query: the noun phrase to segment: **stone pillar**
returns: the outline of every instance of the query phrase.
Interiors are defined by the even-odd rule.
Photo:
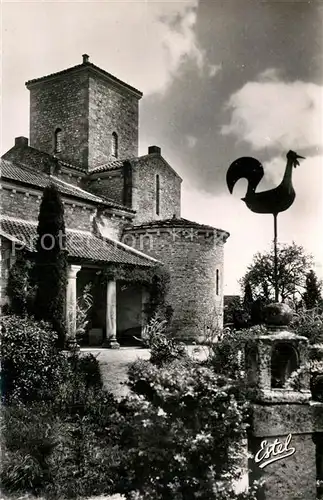
[[[116,281],[107,281],[106,319],[106,338],[105,345],[111,348],[117,349],[121,346],[117,341],[116,335],[117,333],[116,310]]]
[[[287,328],[292,316],[290,309],[285,304],[272,304],[266,307],[267,332],[256,335],[247,342],[245,351],[246,369],[249,399],[251,400],[251,424],[248,434],[248,446],[250,454],[249,466],[250,474],[249,478],[250,484],[256,479],[263,479],[265,483],[258,493],[258,500],[316,500],[316,477],[315,446],[313,440],[313,422],[307,365],[308,361],[308,340],[304,337],[295,334]],[[291,384],[291,377],[296,370],[300,370],[297,383]]]
[[[66,302],[66,316],[67,334],[67,338],[66,342],[67,346],[70,350],[74,350],[79,348],[76,341],[76,317],[77,295],[77,289],[76,284],[77,274],[81,269],[81,265],[70,265],[67,272],[67,279]]]
[[[148,290],[144,287],[142,287],[142,300],[141,319],[141,335],[147,323],[148,318],[147,311],[147,307],[149,302],[150,296],[150,294]]]

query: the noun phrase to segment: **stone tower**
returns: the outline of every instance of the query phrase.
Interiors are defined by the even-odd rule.
[[[267,309],[267,332],[262,335],[257,335],[245,345],[246,372],[250,399],[252,403],[252,418],[248,441],[248,446],[252,456],[250,460],[251,480],[263,478],[265,483],[258,496],[259,500],[276,500],[280,498],[287,500],[316,500],[316,478],[315,445],[313,441],[313,422],[311,404],[311,393],[309,389],[308,356],[308,339],[297,335],[288,330],[288,324],[291,318],[291,310],[283,304],[271,304]],[[295,384],[291,384],[291,374],[300,371]]]
[[[138,155],[138,125],[139,103],[142,93],[96,66],[89,62],[89,56],[84,53],[82,64],[67,69],[44,77],[28,81],[26,85],[30,92],[30,145],[35,148],[47,153],[54,155],[66,162],[82,168],[85,172],[89,172],[94,168],[111,161],[135,157]]]
[[[170,275],[170,284],[165,301],[173,308],[172,327],[181,340],[188,342],[195,341],[223,326],[223,257],[224,245],[230,234],[225,231],[180,218],[173,217],[172,219],[158,220],[148,223],[125,228],[123,241],[151,256],[163,262]]]

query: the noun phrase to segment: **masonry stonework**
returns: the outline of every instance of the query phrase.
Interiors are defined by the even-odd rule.
[[[89,155],[88,163],[90,170],[100,165],[116,159],[112,154],[112,134],[116,132],[118,140],[118,159],[124,159],[136,157],[138,154],[138,98],[130,93],[115,88],[103,79],[90,77],[89,84]]]
[[[118,158],[122,159],[133,158],[138,155],[138,102],[142,95],[140,92],[91,64],[85,56],[82,64],[71,69],[27,82],[26,86],[30,91],[30,144],[34,148],[47,153],[52,154],[65,161],[86,171]],[[56,148],[55,132],[60,130],[60,148]],[[112,145],[112,134],[116,134],[116,147],[114,152]]]
[[[60,158],[67,162],[86,169],[88,162],[88,91],[89,81],[88,76],[84,71],[71,75],[58,77],[49,81],[26,84],[30,91],[30,146],[50,154],[55,154]],[[62,130],[61,152],[55,153],[55,132],[58,128]]]
[[[87,187],[95,194],[107,197],[112,200],[120,204],[123,204],[124,196],[124,179],[122,169],[119,169],[110,173],[97,174],[91,178],[88,182]]]
[[[206,334],[208,329],[221,328],[223,324],[223,242],[221,234],[199,231],[192,227],[178,228],[163,228],[161,220],[161,227],[157,229],[144,231],[128,228],[124,232],[124,242],[163,262],[170,275],[170,287],[165,301],[174,309],[172,325],[175,334],[185,340],[194,340]],[[217,291],[216,279],[218,269],[219,282]]]
[[[150,154],[140,158],[132,163],[132,208],[137,211],[135,221],[136,224],[147,222],[154,220],[161,220],[180,216],[181,204],[181,184],[182,180],[170,166],[165,161],[159,154]],[[160,193],[160,205],[159,214],[156,213],[156,175],[159,175]]]
[[[222,326],[223,268],[223,247],[228,233],[181,218],[181,178],[162,156],[160,147],[150,146],[146,155],[138,157],[138,135],[139,101],[142,96],[141,92],[89,62],[89,57],[84,53],[82,64],[36,79],[28,81],[26,85],[30,92],[30,146],[26,137],[17,137],[14,146],[3,156],[3,168],[6,172],[3,182],[2,211],[5,217],[4,227],[11,232],[9,236],[24,236],[37,222],[43,188],[52,182],[61,193],[65,210],[65,224],[70,236],[77,230],[79,241],[87,239],[85,232],[91,232],[93,262],[86,262],[90,266],[98,266],[98,258],[102,258],[101,266],[105,268],[115,262],[147,266],[163,265],[171,273],[167,301],[174,309],[173,328],[182,339],[191,341],[204,334],[207,329]],[[119,248],[112,241],[106,254],[101,236],[119,241]],[[84,265],[84,253],[80,250],[79,257]],[[78,249],[73,249],[73,264],[76,257]],[[154,226],[150,231],[144,226],[148,224]]]

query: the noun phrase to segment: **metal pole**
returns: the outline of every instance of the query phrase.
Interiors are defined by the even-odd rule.
[[[279,298],[278,281],[278,267],[277,246],[277,214],[274,213],[274,263],[274,273],[275,293],[275,302],[278,302]]]

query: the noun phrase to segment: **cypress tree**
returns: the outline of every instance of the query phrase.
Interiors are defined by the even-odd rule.
[[[311,309],[319,305],[321,300],[321,292],[320,288],[321,288],[316,275],[314,271],[310,270],[306,277],[306,289],[303,298],[307,309]]]
[[[249,314],[251,313],[251,311],[253,303],[253,297],[251,285],[248,281],[245,286],[243,302],[243,307],[245,311]]]
[[[64,217],[64,207],[59,193],[57,189],[54,185],[49,185],[44,190],[39,212],[37,232],[38,235],[36,247],[37,250],[35,268],[36,293],[35,300],[35,315],[37,319],[41,319],[51,323],[58,336],[58,346],[63,348],[65,340],[65,308],[67,277],[67,263],[66,240]]]

